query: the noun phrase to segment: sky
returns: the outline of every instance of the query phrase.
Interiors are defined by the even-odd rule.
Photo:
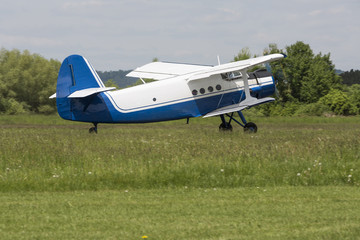
[[[48,59],[52,58],[61,61],[69,55],[78,54],[85,56],[97,70],[105,71],[114,70],[130,70],[150,62],[155,58],[163,61],[217,65],[217,54],[222,63],[230,62],[242,48],[248,47],[252,54],[261,55],[264,49],[271,43],[276,43],[279,49],[283,49],[299,41],[309,44],[315,54],[321,53],[325,54],[330,53],[332,61],[336,68],[341,70],[360,69],[360,0],[209,0],[189,0],[74,0],[0,0],[0,47],[10,50],[15,48],[22,51],[26,49],[32,53],[36,53]]]

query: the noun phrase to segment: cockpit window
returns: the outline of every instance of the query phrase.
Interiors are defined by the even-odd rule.
[[[241,79],[242,77],[242,76],[241,72],[237,71],[232,71],[234,72],[230,72],[221,74],[222,79],[227,80],[225,81],[230,81],[238,79]],[[248,79],[249,78],[249,74],[247,74]]]
[[[227,80],[225,81],[229,81],[242,78],[242,74],[241,73],[237,71],[232,71],[234,72],[230,72],[221,74],[222,79]]]

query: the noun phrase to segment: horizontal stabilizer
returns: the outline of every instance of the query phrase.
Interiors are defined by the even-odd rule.
[[[89,88],[73,92],[73,93],[68,96],[68,98],[82,98],[95,94],[112,90],[116,89],[116,87],[104,87],[106,88],[100,87],[102,88]]]
[[[99,88],[89,88],[73,92],[73,93],[66,97],[69,98],[82,98],[95,94],[112,90],[117,89],[114,87],[103,87]],[[50,99],[55,98],[56,98],[56,93],[49,97]]]
[[[248,108],[265,103],[275,101],[275,99],[270,97],[266,98],[258,99],[251,97],[252,98],[248,98],[241,102],[240,103],[231,105],[217,109],[205,115],[204,118],[221,115],[223,114],[241,111],[242,110]]]

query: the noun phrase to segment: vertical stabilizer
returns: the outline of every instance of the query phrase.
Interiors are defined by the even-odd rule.
[[[75,109],[74,108],[77,99],[68,98],[74,92],[90,88],[94,88],[105,87],[95,70],[91,65],[84,57],[77,55],[71,55],[64,60],[62,64],[58,75],[57,84],[56,97],[58,113],[62,118],[70,120],[77,120],[74,114]]]

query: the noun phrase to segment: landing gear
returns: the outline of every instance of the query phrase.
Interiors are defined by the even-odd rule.
[[[93,123],[94,125],[94,127],[92,127],[89,129],[89,133],[96,133],[97,135],[97,123]]]
[[[222,131],[232,131],[232,129],[233,129],[231,124],[225,123],[226,124],[222,123],[221,123],[219,127],[219,130]]]
[[[233,116],[234,113],[231,113],[231,115],[227,114],[223,115],[224,114],[220,115],[220,117],[222,122],[219,127],[219,130],[222,131],[232,131],[233,128],[232,127],[231,122],[232,120],[244,128],[244,132],[249,133],[256,133],[257,131],[257,127],[255,123],[251,122],[247,122],[241,111],[238,111],[239,116],[242,122],[242,123],[236,120]],[[225,115],[230,118],[228,122],[225,119]]]
[[[219,131],[232,131],[231,118],[230,118],[229,122],[226,122],[224,115],[220,115],[220,117],[222,121],[222,122],[219,127]]]
[[[256,133],[257,131],[257,127],[255,123],[251,122],[247,123],[246,123],[244,127],[244,132],[247,133]]]

